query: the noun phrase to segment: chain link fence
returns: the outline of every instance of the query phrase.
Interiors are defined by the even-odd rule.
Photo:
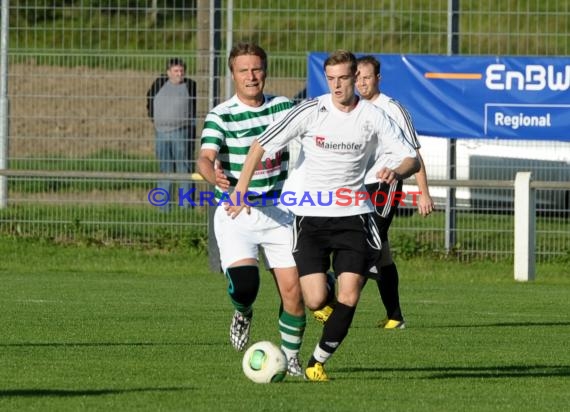
[[[198,84],[197,132],[209,107],[233,94],[225,63],[229,47],[237,41],[253,40],[269,52],[269,74],[266,92],[298,98],[305,87],[308,52],[344,48],[360,53],[401,53],[448,54],[475,55],[566,56],[570,54],[570,1],[413,0],[293,2],[289,1],[235,0],[155,1],[2,0],[3,51],[5,55],[5,111],[0,119],[4,133],[0,167],[5,207],[0,208],[1,235],[43,237],[63,241],[168,246],[189,245],[207,248],[208,207],[174,207],[167,214],[151,204],[149,194],[160,179],[153,128],[146,112],[146,91],[165,67],[166,60],[176,55],[188,63],[187,74]],[[443,155],[447,139],[422,136],[421,143],[432,191],[440,210],[425,220],[410,212],[396,219],[392,231],[394,251],[401,254],[453,253],[462,258],[511,258],[513,253],[512,189],[498,188],[457,188],[455,241],[450,250],[445,244],[446,222],[443,206],[448,187],[436,183],[447,175],[448,163]],[[513,180],[516,171],[531,168],[539,181],[570,181],[570,143],[561,142],[458,139],[458,179]],[[537,260],[570,259],[569,189],[538,190]],[[197,176],[170,176],[179,183]],[[198,181],[197,191],[210,189]],[[505,163],[506,153],[518,153]],[[508,199],[499,204],[488,199]]]

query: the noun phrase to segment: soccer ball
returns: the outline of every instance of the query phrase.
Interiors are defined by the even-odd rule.
[[[287,361],[285,355],[279,346],[269,341],[259,341],[250,346],[245,353],[243,358],[242,365],[244,374],[251,380],[256,383],[273,383],[283,381],[287,372]]]

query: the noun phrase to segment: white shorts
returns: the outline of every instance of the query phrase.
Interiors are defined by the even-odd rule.
[[[223,206],[219,206],[215,212],[214,219],[214,230],[220,254],[221,264],[223,272],[236,261],[249,258],[258,259],[260,245],[263,249],[266,260],[267,269],[294,267],[295,263],[292,253],[293,237],[292,225],[294,216],[287,209],[277,206],[252,207],[249,215],[245,209],[234,219],[228,216]]]

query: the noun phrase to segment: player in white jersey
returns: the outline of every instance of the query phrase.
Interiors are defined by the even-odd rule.
[[[381,257],[376,266],[379,276],[376,280],[381,299],[386,309],[386,317],[379,322],[378,326],[388,329],[404,329],[405,323],[400,304],[398,286],[399,278],[396,266],[392,258],[388,236],[388,231],[397,208],[401,200],[409,201],[402,192],[403,183],[401,179],[389,184],[377,181],[375,174],[385,163],[381,157],[367,173],[365,179],[366,189],[370,195],[376,194],[374,217],[379,230],[382,243]],[[434,204],[429,192],[425,167],[419,150],[420,144],[409,114],[405,108],[396,100],[381,92],[379,87],[381,78],[380,69],[382,63],[372,56],[363,56],[358,59],[358,76],[356,86],[361,97],[369,101],[386,112],[391,119],[395,121],[402,130],[406,138],[416,151],[421,167],[415,175],[420,193],[417,205],[420,215],[425,216],[429,215],[434,209]]]
[[[252,145],[226,213],[237,218],[244,206],[241,199],[257,164],[264,154],[280,150],[299,135],[302,145],[300,155],[283,191],[289,198],[282,198],[295,214],[295,247],[293,253],[299,272],[305,305],[312,310],[320,309],[327,303],[328,293],[326,273],[331,263],[338,276],[339,287],[336,306],[324,327],[321,337],[305,370],[305,378],[312,381],[328,381],[323,365],[337,349],[348,333],[364,281],[364,275],[377,256],[371,261],[371,249],[379,253],[380,241],[371,217],[372,206],[364,186],[364,176],[371,157],[380,145],[383,154],[397,166],[393,168],[384,168],[377,172],[378,179],[389,183],[415,173],[419,167],[415,152],[405,141],[400,129],[381,110],[356,96],[355,87],[357,65],[355,56],[347,51],[339,50],[330,55],[323,64],[330,93],[297,105],[282,119],[271,125]]]
[[[297,269],[292,254],[292,214],[274,200],[279,198],[283,183],[287,176],[288,162],[288,150],[279,150],[256,164],[255,176],[249,188],[254,194],[247,199],[252,203],[259,202],[260,207],[252,208],[250,214],[244,214],[237,219],[231,219],[220,205],[215,211],[214,228],[221,259],[221,265],[228,282],[228,293],[235,310],[230,329],[230,341],[236,350],[243,351],[249,339],[253,308],[260,287],[260,277],[258,265],[258,248],[263,247],[266,265],[273,275],[281,298],[278,324],[281,337],[281,347],[287,356],[289,375],[303,375],[298,356],[306,323],[306,319]],[[201,139],[201,149],[197,163],[199,173],[211,184],[216,186],[215,195],[218,202],[230,199],[226,191],[232,188],[239,179],[243,163],[252,141],[264,131],[272,122],[281,117],[292,107],[292,102],[284,97],[275,97],[263,94],[267,67],[267,55],[261,47],[250,43],[239,43],[231,49],[228,63],[236,92],[234,96],[212,109],[206,117]]]

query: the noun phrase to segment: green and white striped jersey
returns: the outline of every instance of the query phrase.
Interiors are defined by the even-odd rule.
[[[254,139],[262,134],[267,127],[276,120],[283,116],[294,105],[288,98],[281,96],[274,96],[264,95],[265,103],[258,107],[252,107],[244,104],[235,96],[215,107],[207,114],[201,137],[201,148],[217,151],[221,166],[230,183],[231,188],[235,187],[240,176],[245,158]],[[284,182],[287,177],[289,154],[286,148],[262,160],[255,171],[248,189],[258,195],[249,195],[250,200],[264,199],[279,199]],[[220,188],[216,186],[215,191],[216,200],[221,201],[223,193]],[[261,203],[269,205],[275,203],[269,200]]]

